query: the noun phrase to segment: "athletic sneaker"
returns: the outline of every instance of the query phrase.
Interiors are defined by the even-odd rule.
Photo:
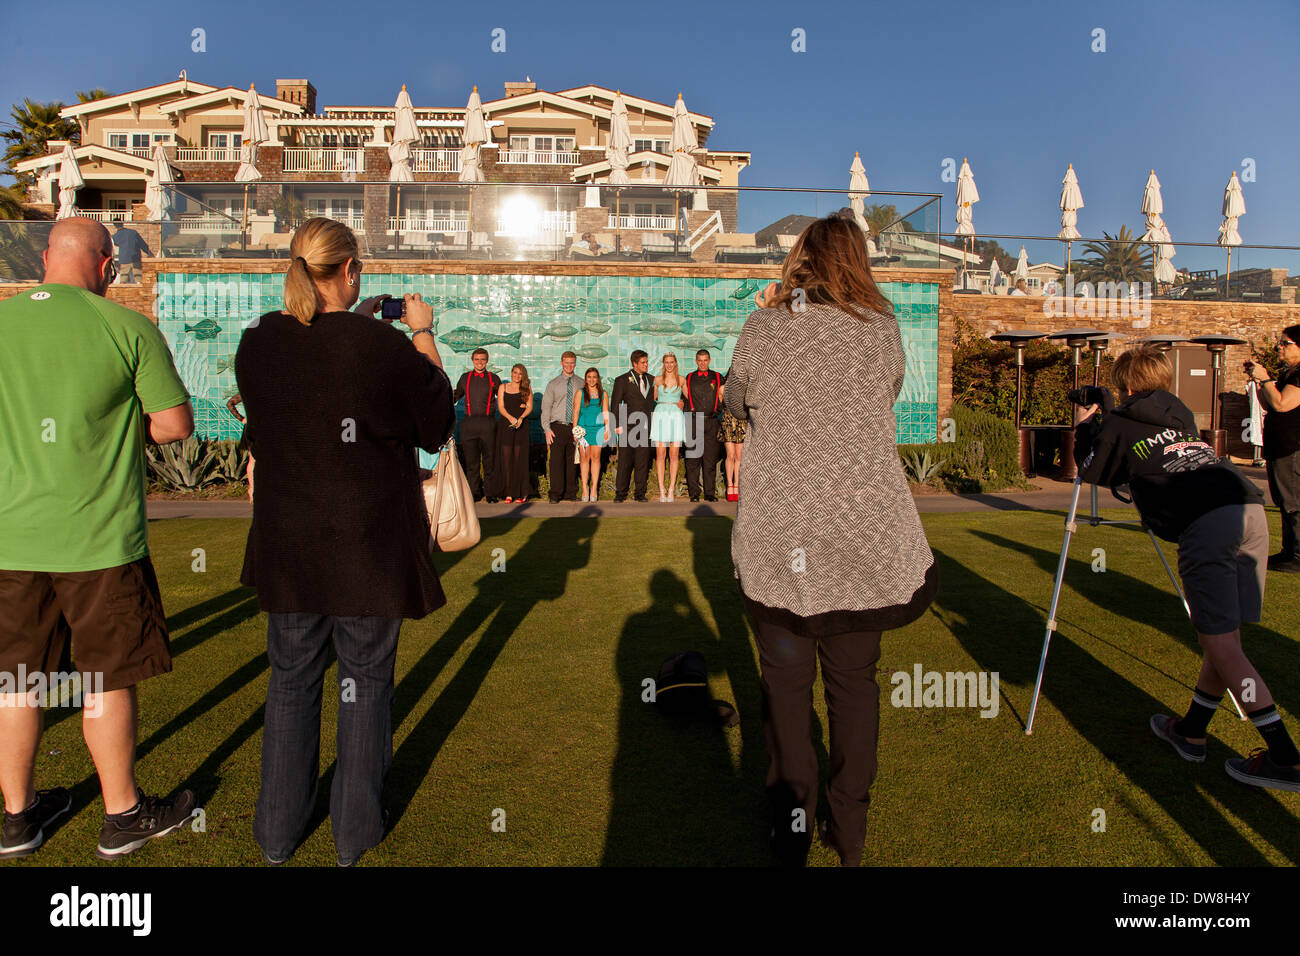
[[[0,841],[0,859],[16,858],[31,855],[43,844],[46,830],[52,823],[67,813],[71,805],[71,796],[66,788],[53,788],[48,790],[37,791],[35,804],[19,814],[4,813],[3,831]]]
[[[1149,723],[1152,731],[1159,738],[1171,744],[1179,755],[1185,760],[1199,763],[1206,761],[1206,744],[1191,744],[1187,739],[1173,730],[1177,719],[1160,714],[1151,717]]]
[[[1243,783],[1264,788],[1300,792],[1300,771],[1293,767],[1281,766],[1273,762],[1266,748],[1258,748],[1245,758],[1230,758],[1225,763],[1226,772],[1235,779]]]
[[[186,825],[195,809],[196,797],[188,788],[167,799],[149,796],[140,791],[140,802],[135,812],[128,817],[106,815],[96,853],[99,858],[111,860],[129,854],[150,840],[166,835]]]

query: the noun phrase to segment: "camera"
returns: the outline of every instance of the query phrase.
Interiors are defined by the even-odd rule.
[[[384,300],[381,305],[381,318],[387,320],[393,320],[405,318],[406,310],[405,298],[390,298]]]
[[[1109,389],[1097,386],[1085,386],[1080,388],[1069,390],[1068,397],[1073,404],[1083,407],[1097,405],[1107,412],[1114,408],[1114,400]]]

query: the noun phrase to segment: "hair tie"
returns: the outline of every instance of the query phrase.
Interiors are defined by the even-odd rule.
[[[304,269],[308,269],[308,264],[306,259],[302,256],[295,256],[295,260],[303,263]]]

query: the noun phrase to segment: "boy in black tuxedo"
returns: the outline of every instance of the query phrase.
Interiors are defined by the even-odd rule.
[[[635,501],[647,501],[647,489],[651,455],[649,431],[654,401],[654,378],[648,374],[648,355],[643,349],[631,352],[631,371],[618,376],[612,390],[610,408],[617,436],[618,458],[616,477],[615,501],[624,501],[627,496],[633,467],[635,463],[636,485]]]

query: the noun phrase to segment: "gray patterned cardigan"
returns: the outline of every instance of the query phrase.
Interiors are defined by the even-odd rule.
[[[746,596],[768,607],[784,609],[803,617],[835,611],[868,611],[907,603],[925,582],[933,559],[896,450],[896,424],[892,406],[901,390],[907,365],[896,318],[864,310],[865,322],[834,306],[809,304],[803,312],[764,308],[750,314],[736,343],[723,399],[730,413],[749,422],[732,543],[734,569]]]

